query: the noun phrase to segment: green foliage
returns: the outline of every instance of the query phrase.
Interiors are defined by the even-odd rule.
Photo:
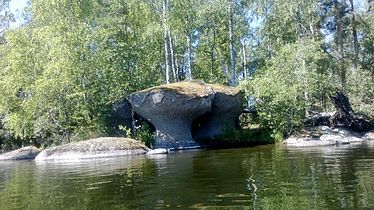
[[[119,129],[123,134],[124,132],[124,136],[127,137],[131,138],[131,133],[132,135],[131,130],[132,129],[125,126],[120,125],[119,128]]]
[[[349,78],[348,83],[348,88],[349,98],[354,110],[367,116],[374,121],[374,77],[372,77],[371,73],[362,69],[358,69],[357,71],[353,71],[348,77]]]
[[[6,44],[0,46],[0,55],[3,59],[0,63],[0,90],[5,92],[0,97],[0,113],[4,115],[4,126],[16,139],[23,139],[26,145],[30,140],[35,140],[44,145],[59,144],[82,138],[100,135],[107,135],[110,130],[107,121],[113,103],[132,91],[148,87],[154,84],[160,84],[156,76],[160,74],[155,67],[160,61],[144,52],[159,48],[159,40],[152,38],[153,42],[147,38],[153,35],[145,35],[146,26],[151,23],[139,20],[151,20],[153,15],[145,4],[140,5],[135,1],[124,2],[119,0],[110,5],[104,3],[85,0],[80,2],[56,1],[33,1],[32,6],[33,17],[29,25],[6,31]],[[131,9],[136,13],[121,13],[125,9]],[[142,47],[146,43],[149,49]]]
[[[328,55],[323,52],[320,47],[320,43],[308,39],[301,40],[293,44],[284,45],[276,55],[272,59],[267,62],[265,67],[258,71],[253,80],[245,81],[241,84],[241,88],[245,91],[248,96],[251,95],[256,97],[257,101],[256,107],[261,123],[272,130],[272,137],[279,141],[286,135],[291,133],[302,126],[302,120],[308,110],[319,110],[321,111],[325,109],[328,96],[334,90],[335,78],[330,76],[334,69],[334,64],[331,60]]]
[[[149,124],[148,123],[144,123],[137,129],[135,139],[139,140],[145,143],[146,146],[151,147],[152,147],[153,141],[154,143],[154,138],[153,133]]]
[[[19,26],[9,27],[14,18],[10,11],[9,0],[0,0],[0,114],[2,118],[2,130],[11,136],[7,142],[15,141],[15,145],[37,144],[45,146],[73,141],[92,136],[110,135],[112,129],[109,122],[112,104],[134,91],[165,83],[166,66],[172,66],[173,82],[186,78],[186,70],[191,65],[193,78],[216,83],[226,84],[232,75],[239,75],[233,79],[253,78],[240,84],[244,91],[256,97],[260,123],[271,130],[274,138],[279,139],[300,127],[302,119],[308,110],[321,111],[328,110],[330,106],[328,97],[333,89],[339,88],[348,93],[355,109],[372,116],[373,105],[374,51],[374,16],[370,7],[353,10],[346,1],[317,0],[305,1],[290,0],[269,1],[195,0],[125,0],[99,1],[35,0],[30,2],[23,13],[25,18]],[[229,72],[231,61],[236,61],[234,65],[237,72]],[[232,17],[233,40],[228,36]],[[354,39],[354,28],[359,36]],[[229,55],[232,44],[234,55]],[[168,2],[167,8],[163,9],[164,2]]]

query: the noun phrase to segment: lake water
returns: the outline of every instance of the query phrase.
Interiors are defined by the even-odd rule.
[[[64,163],[41,163],[33,161],[0,162],[0,209],[33,209],[37,210],[46,209],[54,210],[61,209],[248,209],[374,209],[374,142],[360,145],[346,145],[335,147],[300,149],[291,149],[273,145],[237,149],[184,151],[150,157],[143,156]]]

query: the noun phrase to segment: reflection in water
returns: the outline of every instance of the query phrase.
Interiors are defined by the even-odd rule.
[[[154,156],[138,156],[123,158],[90,160],[81,162],[37,162],[31,161],[9,162],[0,162],[0,209],[166,209],[187,208],[198,209],[345,209],[374,208],[374,144],[364,144],[362,145],[344,145],[337,147],[311,148],[285,148],[272,145],[250,148],[219,150],[203,150],[176,152],[168,155]]]
[[[23,162],[12,168],[6,172],[10,178],[7,182],[0,182],[0,189],[5,188],[5,190],[0,192],[0,201],[7,201],[5,202],[0,202],[0,209],[101,209],[110,206],[117,208],[125,207],[130,208],[136,208],[140,199],[140,192],[144,191],[143,178],[153,176],[156,168],[153,162],[142,156],[137,156],[130,158],[102,159],[79,162]],[[129,199],[125,202],[123,198]],[[4,171],[2,167],[0,171]]]

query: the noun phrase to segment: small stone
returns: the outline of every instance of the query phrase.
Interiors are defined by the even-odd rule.
[[[147,155],[162,154],[168,154],[169,152],[169,150],[167,149],[160,149],[162,148],[158,149],[151,150],[146,153]]]
[[[326,126],[321,126],[321,130],[326,134],[330,134],[334,132],[330,127]]]

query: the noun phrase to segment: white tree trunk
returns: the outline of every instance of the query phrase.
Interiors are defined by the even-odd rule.
[[[192,80],[192,63],[191,56],[192,46],[190,33],[186,32],[185,34],[187,41],[187,64],[186,75],[186,79],[191,80]]]
[[[169,59],[168,40],[168,35],[167,18],[167,12],[168,0],[163,0],[163,20],[164,39],[164,43],[165,59],[165,68],[166,82],[168,85],[170,81],[169,74],[170,69],[169,68]]]
[[[170,53],[170,60],[172,72],[173,73],[174,81],[176,82],[178,81],[177,78],[176,70],[175,65],[174,54],[173,45],[172,38],[170,30],[168,30],[169,45]]]
[[[230,59],[231,77],[229,84],[231,86],[235,86],[236,84],[236,80],[235,61],[235,56],[234,41],[233,22],[233,15],[232,2],[230,2],[229,5],[229,37]]]

